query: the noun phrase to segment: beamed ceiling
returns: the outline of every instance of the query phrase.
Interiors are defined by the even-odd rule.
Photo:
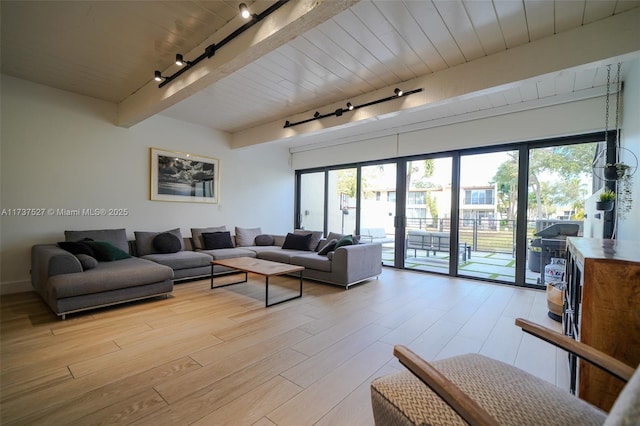
[[[117,125],[129,127],[158,114],[228,132],[233,148],[276,141],[296,150],[300,147],[430,126],[445,122],[603,95],[607,64],[635,59],[640,55],[640,1],[618,0],[293,0],[162,89],[152,78],[156,69],[169,76],[179,68],[172,64],[176,53],[182,53],[187,61],[196,58],[210,43],[217,43],[245,22],[238,15],[239,1],[1,1],[1,73],[118,104]],[[283,130],[285,120],[298,121],[310,118],[316,110],[325,115],[349,102],[360,104],[392,95],[395,86],[406,90],[425,89],[419,94]],[[244,0],[253,13],[260,13],[274,2]]]

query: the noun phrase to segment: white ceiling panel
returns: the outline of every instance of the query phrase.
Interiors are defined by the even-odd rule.
[[[195,94],[163,111],[164,115],[233,133],[314,110],[326,113],[328,106],[425,76],[585,25],[640,6],[637,0],[361,0],[349,8],[273,50]],[[2,73],[119,104],[149,83],[156,69],[163,71],[170,67],[176,53],[185,53],[235,26],[240,0],[194,1],[4,1],[0,2]],[[467,99],[404,116],[399,122],[422,121],[512,105],[599,87],[606,83],[606,69],[602,67],[566,71],[529,80]],[[258,13],[274,2],[243,0]],[[378,122],[380,128],[390,125]]]

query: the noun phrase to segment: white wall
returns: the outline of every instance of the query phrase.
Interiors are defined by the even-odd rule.
[[[2,75],[1,88],[1,178],[0,209],[37,208],[69,209],[126,208],[130,212],[125,217],[68,217],[53,215],[33,217],[0,215],[0,293],[29,290],[30,247],[34,244],[62,241],[66,229],[126,228],[131,240],[135,230],[160,231],[180,227],[184,236],[190,235],[190,227],[225,225],[233,232],[234,226],[259,227],[269,233],[286,233],[293,228],[294,175],[288,152],[285,148],[259,146],[240,150],[231,150],[228,146],[228,135],[211,129],[160,116],[153,117],[129,129],[120,128],[112,124],[116,109],[115,105]],[[218,158],[220,162],[220,203],[216,205],[151,201],[149,197],[150,173],[150,147],[186,152]]]
[[[630,65],[627,77],[624,83],[622,117],[621,143],[623,147],[633,152],[635,156],[635,160],[625,152],[622,153],[621,160],[630,164],[640,159],[640,60],[635,60]],[[640,241],[640,170],[636,170],[633,180],[633,199],[632,210],[627,214],[626,218],[619,220],[616,239]]]
[[[602,130],[604,98],[593,98],[573,102],[467,121],[365,140],[352,143],[300,151],[293,154],[293,169],[302,169],[405,156],[416,155],[507,143],[593,132]]]

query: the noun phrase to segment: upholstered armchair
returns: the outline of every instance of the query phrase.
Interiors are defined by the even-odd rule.
[[[402,425],[524,425],[636,425],[640,424],[640,369],[634,369],[601,352],[561,334],[523,319],[517,319],[515,323],[525,331],[559,347],[627,382],[609,413],[603,411],[557,387],[514,366],[476,354],[463,355],[429,363],[404,346],[396,346],[393,353],[408,370],[375,379],[370,386],[375,421],[377,426]]]

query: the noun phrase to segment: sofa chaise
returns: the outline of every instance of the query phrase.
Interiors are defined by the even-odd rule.
[[[131,256],[125,229],[88,231],[65,231],[65,243],[73,243],[81,241],[92,241],[96,243],[109,243],[108,250],[99,257],[104,261],[96,261],[94,257],[83,253],[74,254],[54,244],[33,245],[31,254],[32,260],[32,285],[55,314],[65,319],[67,314],[104,306],[136,300],[166,295],[173,291],[173,271],[170,267],[148,260]],[[112,259],[107,260],[110,254]]]

